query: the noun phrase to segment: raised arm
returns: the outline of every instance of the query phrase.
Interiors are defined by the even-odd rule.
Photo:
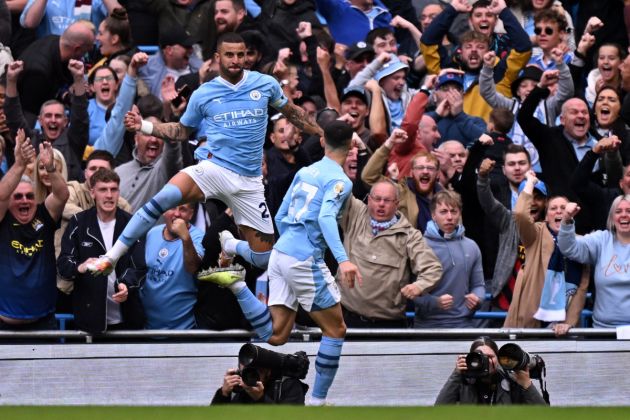
[[[516,99],[511,99],[496,91],[498,90],[494,80],[494,67],[496,63],[496,55],[494,51],[488,51],[483,58],[484,63],[479,76],[479,82],[480,94],[487,103],[494,108],[504,108],[511,109]]]
[[[184,268],[187,273],[193,274],[200,268],[203,255],[199,255],[196,248],[190,233],[188,224],[182,219],[175,219],[172,226],[173,230],[182,241],[183,253],[183,260]],[[199,244],[200,248],[201,244]]]
[[[317,46],[317,61],[323,80],[323,88],[327,106],[336,110],[340,113],[340,103],[336,86],[330,71],[330,53],[325,49]]]
[[[527,247],[534,243],[537,237],[538,233],[535,223],[532,221],[530,213],[534,187],[538,180],[534,172],[530,170],[526,175],[527,179],[524,189],[518,197],[514,211],[514,218],[518,229],[522,244]]]
[[[558,247],[564,256],[580,263],[595,265],[602,252],[601,245],[606,236],[612,235],[607,231],[599,231],[580,237],[576,237],[575,228],[574,217],[580,210],[579,204],[571,202],[566,205],[558,235]],[[608,240],[613,241],[612,237]]]
[[[494,197],[490,185],[489,175],[496,163],[492,160],[487,158],[482,161],[478,171],[477,182],[477,196],[482,209],[488,217],[486,219],[500,231],[506,230],[512,221],[512,215],[510,211]]]
[[[88,99],[86,93],[84,74],[84,65],[83,61],[71,59],[68,64],[68,68],[73,78],[71,101],[70,122],[67,133],[69,142],[78,159],[82,160],[85,149],[88,143],[89,131]]]
[[[19,183],[26,167],[27,163],[35,159],[35,151],[29,140],[25,135],[24,130],[19,130],[16,137],[14,154],[15,156],[15,161],[4,176],[0,180],[0,220],[3,219],[8,208],[9,198]]]
[[[32,137],[32,131],[24,117],[19,97],[19,93],[17,85],[18,80],[24,69],[24,62],[20,60],[16,60],[7,66],[6,74],[6,95],[4,108],[5,110],[7,125],[11,131],[11,135],[16,135],[19,129],[24,129],[26,137]]]
[[[288,101],[280,110],[286,117],[289,122],[299,129],[309,134],[322,136],[323,138],[324,134],[323,129],[300,107]]]
[[[22,27],[29,29],[33,29],[38,27],[41,22],[46,11],[48,0],[31,0],[25,7],[20,17],[20,23]]]
[[[56,170],[52,146],[49,142],[44,142],[39,145],[39,152],[40,161],[44,166],[47,173],[48,173],[51,184],[51,192],[46,198],[44,203],[49,213],[53,220],[57,221],[61,218],[65,204],[67,201],[69,196],[69,192],[65,181],[61,174]]]
[[[109,120],[106,125],[102,133],[97,139],[94,145],[95,150],[107,150],[115,156],[119,153],[123,143],[124,135],[124,126],[122,122],[125,113],[131,109],[136,92],[137,76],[138,69],[146,64],[148,57],[145,53],[141,52],[134,54],[128,67],[127,72],[122,82],[121,87]]]
[[[140,114],[134,111],[130,111],[125,115],[124,122],[125,127],[128,131],[135,132],[140,131],[145,134],[154,136],[165,140],[182,142],[187,141],[194,130],[193,128],[185,126],[179,122],[167,123],[152,123],[141,118]]]

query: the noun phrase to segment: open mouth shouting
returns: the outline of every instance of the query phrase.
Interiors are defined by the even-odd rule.
[[[599,68],[600,74],[603,80],[607,80],[605,81],[612,80],[615,76],[615,71],[612,66],[608,63],[605,63]]]

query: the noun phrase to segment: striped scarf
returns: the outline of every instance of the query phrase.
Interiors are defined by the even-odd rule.
[[[388,221],[383,222],[379,222],[371,218],[370,220],[371,222],[372,232],[375,237],[379,232],[385,231],[397,223],[399,219],[395,214],[394,217]]]

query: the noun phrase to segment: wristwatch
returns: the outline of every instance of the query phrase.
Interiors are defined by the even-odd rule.
[[[54,163],[52,167],[53,168],[47,167],[45,168],[48,173],[51,173],[56,171],[56,167]]]

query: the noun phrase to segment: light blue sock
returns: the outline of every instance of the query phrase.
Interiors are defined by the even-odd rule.
[[[254,329],[259,337],[266,342],[270,339],[273,333],[273,328],[271,315],[267,306],[256,298],[249,288],[244,287],[235,294],[243,313]]]
[[[244,258],[248,262],[253,265],[262,269],[266,269],[267,268],[271,252],[271,251],[260,252],[256,252],[252,251],[247,241],[239,241],[236,247],[237,254]]]
[[[129,247],[138,239],[147,233],[165,211],[179,205],[182,199],[182,194],[178,187],[172,184],[166,184],[153,198],[134,214],[132,218],[126,226],[118,240]]]
[[[334,338],[323,336],[319,348],[317,356],[315,361],[316,373],[312,396],[319,399],[326,399],[330,387],[335,377],[339,364],[340,357],[344,339]]]

